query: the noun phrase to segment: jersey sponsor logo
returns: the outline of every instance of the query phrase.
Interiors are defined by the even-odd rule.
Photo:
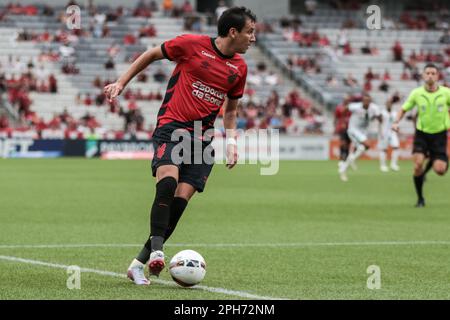
[[[238,67],[232,64],[227,61],[226,64],[228,66],[236,70],[238,70]]]
[[[213,55],[209,53],[202,50],[201,53],[203,55],[208,57],[212,59],[216,59],[217,58]]]
[[[197,81],[192,84],[193,89],[192,94],[198,98],[219,106],[223,105],[224,96],[225,98],[225,93],[221,92],[210,87],[204,84],[200,81]]]

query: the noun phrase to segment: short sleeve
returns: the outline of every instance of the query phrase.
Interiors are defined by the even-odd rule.
[[[239,79],[239,80],[235,86],[228,92],[227,96],[231,99],[239,99],[243,97],[246,82],[247,74],[247,66],[245,66],[245,68],[243,72],[243,74]]]
[[[178,36],[161,44],[161,49],[164,56],[166,59],[174,61],[180,61],[185,59],[189,59],[192,53],[192,45],[196,42],[191,35],[186,34],[184,35]]]
[[[412,91],[409,96],[405,102],[402,106],[402,108],[404,111],[408,111],[412,109],[416,106],[415,97],[415,91]]]
[[[359,103],[350,103],[348,107],[349,111],[352,112],[356,111],[358,109],[359,105]]]

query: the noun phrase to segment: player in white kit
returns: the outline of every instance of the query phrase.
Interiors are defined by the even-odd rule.
[[[377,105],[373,103],[370,94],[364,93],[362,97],[362,102],[354,103],[349,104],[349,109],[352,113],[349,122],[349,126],[347,132],[355,147],[353,152],[348,157],[346,161],[339,166],[339,173],[342,181],[349,181],[346,173],[349,166],[359,158],[365,151],[369,149],[368,138],[367,138],[370,122],[376,119],[382,124],[381,110]]]
[[[389,99],[386,104],[386,109],[381,112],[383,122],[382,123],[382,135],[379,139],[378,147],[380,151],[379,155],[380,159],[380,170],[383,172],[389,172],[389,169],[386,162],[387,160],[387,152],[389,147],[392,147],[392,152],[391,157],[390,168],[394,171],[399,171],[398,161],[399,155],[399,140],[397,132],[392,130],[392,124],[396,119],[397,113],[392,107],[392,101],[393,100]]]

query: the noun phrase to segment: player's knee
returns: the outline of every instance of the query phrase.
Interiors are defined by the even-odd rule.
[[[173,177],[166,177],[162,179],[156,184],[156,197],[159,203],[161,203],[164,205],[169,205],[171,201],[172,201],[176,191],[178,183],[176,179]]]
[[[436,173],[437,174],[440,176],[444,176],[446,174],[447,170],[446,166],[441,166],[434,168],[434,170]]]
[[[179,183],[175,193],[175,197],[178,197],[183,199],[187,201],[189,201],[196,191],[194,187],[188,184],[184,183]]]
[[[415,162],[414,165],[414,174],[417,176],[422,174],[423,172],[423,163]]]

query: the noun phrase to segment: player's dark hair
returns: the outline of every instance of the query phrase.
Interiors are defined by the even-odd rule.
[[[427,68],[433,68],[437,70],[435,71],[439,71],[438,67],[434,64],[432,63],[427,63],[424,68],[425,71]]]
[[[239,32],[241,32],[245,25],[248,18],[253,22],[256,22],[256,15],[250,10],[245,7],[232,7],[223,12],[218,21],[218,36],[223,37],[227,37],[228,33],[231,28],[235,28]]]

